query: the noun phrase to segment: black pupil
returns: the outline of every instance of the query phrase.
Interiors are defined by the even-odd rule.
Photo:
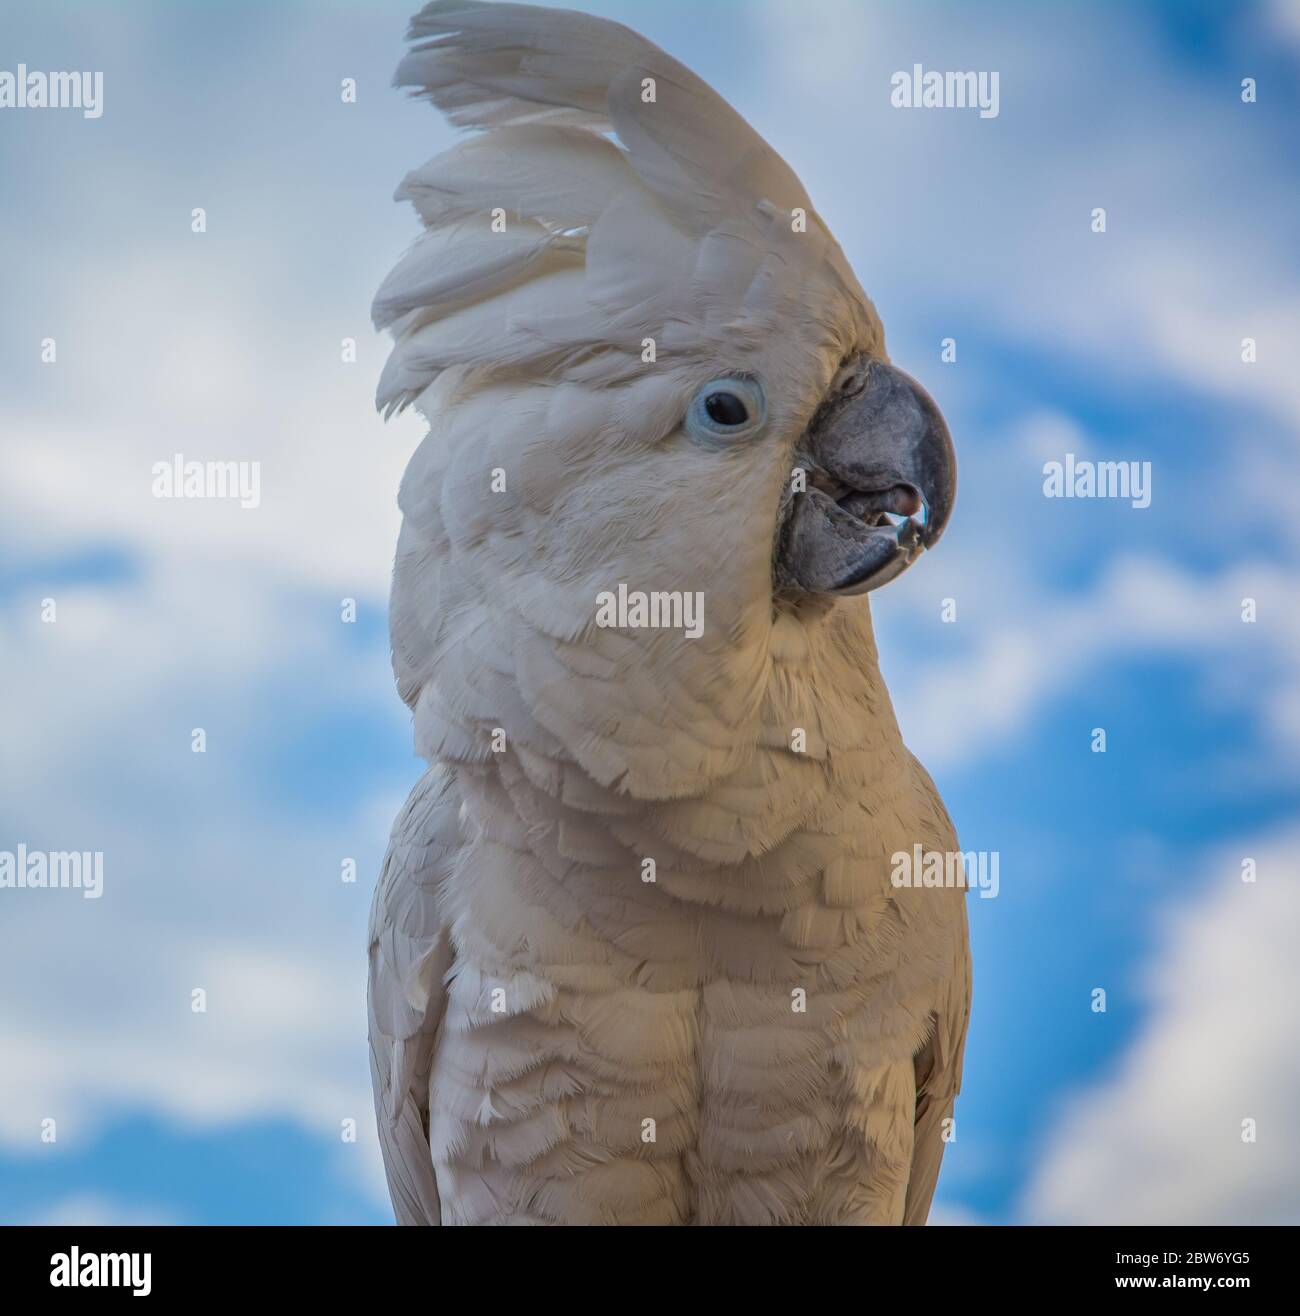
[[[718,424],[733,427],[743,424],[748,418],[748,413],[743,403],[735,394],[728,392],[717,392],[709,395],[705,401],[705,409],[711,420]]]

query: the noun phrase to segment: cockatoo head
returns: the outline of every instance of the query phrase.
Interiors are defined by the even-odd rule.
[[[938,408],[919,385],[887,360],[881,322],[793,172],[729,105],[674,59],[621,25],[562,10],[439,0],[416,17],[398,79],[477,133],[407,177],[397,195],[416,204],[427,230],[379,289],[374,318],[397,339],[378,394],[388,412],[414,402],[432,425],[402,484],[404,523],[392,598],[395,660],[404,695],[413,705],[438,688],[426,752],[455,753],[453,727],[489,715],[472,693],[490,680],[492,646],[485,641],[478,674],[460,670],[489,630],[510,656],[496,661],[524,707],[598,778],[651,794],[721,771],[753,742],[773,662],[872,642],[863,594],[897,576],[943,533],[956,491],[953,449]],[[611,686],[636,714],[704,737],[719,752],[654,772],[609,742],[633,715],[582,713],[576,703],[597,696],[608,709]],[[640,624],[626,611],[602,623],[602,600],[669,599]],[[697,626],[676,603],[698,600]]]

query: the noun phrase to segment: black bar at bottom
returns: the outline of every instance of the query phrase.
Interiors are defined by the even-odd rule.
[[[673,1296],[696,1305],[717,1301],[730,1307],[749,1289],[769,1305],[788,1289],[807,1303],[830,1302],[846,1289],[865,1305],[908,1295],[919,1310],[941,1300],[1027,1295],[1082,1297],[1113,1295],[1120,1308],[1149,1291],[1207,1295],[1268,1294],[1275,1299],[1294,1293],[1295,1229],[1240,1226],[1051,1228],[793,1229],[428,1230],[368,1228],[42,1227],[0,1229],[6,1307],[16,1298],[95,1304],[116,1298],[133,1300],[312,1299],[387,1305],[410,1297],[440,1308],[449,1302],[503,1309],[513,1302],[606,1307]]]

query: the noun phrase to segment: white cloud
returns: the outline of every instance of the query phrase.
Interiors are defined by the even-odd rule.
[[[989,331],[1038,351],[1077,356],[1131,386],[1160,375],[1198,393],[1245,401],[1295,430],[1300,424],[1300,382],[1288,347],[1300,337],[1300,281],[1291,233],[1294,205],[1288,174],[1276,166],[1286,143],[1274,140],[1230,80],[1219,87],[1169,61],[1142,13],[1121,7],[1055,8],[1019,14],[1013,26],[971,7],[837,5],[814,24],[801,6],[771,0],[760,9],[772,82],[762,99],[742,107],[793,165],[845,248],[894,339],[938,356],[938,342],[959,317],[982,328],[959,343],[960,362],[977,361]],[[1002,114],[983,121],[973,111],[892,109],[888,78],[916,62],[928,68],[999,71]],[[1241,363],[1242,338],[1258,338],[1259,361]],[[1089,229],[1094,207],[1108,212],[1104,235]],[[1215,185],[1206,187],[1206,160],[1215,161]],[[1278,10],[1289,25],[1293,4]]]
[[[1264,11],[1267,23],[1275,33],[1294,45],[1300,50],[1300,0],[1269,0]]]
[[[936,1201],[931,1210],[926,1224],[930,1226],[947,1227],[960,1226],[969,1227],[986,1225],[990,1223],[977,1214],[959,1205],[949,1205],[941,1201]]]
[[[1066,453],[1072,453],[1076,459],[1087,459],[1092,457],[1092,443],[1079,424],[1069,417],[1057,412],[1039,410],[1029,414],[1021,421],[1014,437],[1017,447],[1036,471],[1049,461],[1062,461]]]
[[[88,275],[88,307],[74,311],[86,343],[79,358],[70,342],[62,346],[58,364],[43,367],[58,389],[57,410],[42,396],[11,401],[13,442],[0,449],[0,536],[46,557],[106,542],[153,556],[220,558],[228,574],[243,571],[246,591],[279,582],[382,601],[398,524],[396,493],[402,469],[419,436],[419,422],[407,416],[385,428],[373,412],[373,383],[382,354],[360,312],[355,327],[364,364],[342,364],[338,337],[290,329],[257,313],[266,288],[213,260],[187,265],[142,259],[136,264]],[[160,499],[153,496],[153,467],[180,454],[187,460],[259,462],[261,504],[246,510],[233,500]],[[235,308],[221,318],[159,335],[159,306],[178,284],[199,304],[223,298]]]
[[[1025,1213],[1037,1222],[1091,1224],[1300,1224],[1300,1134],[1294,1113],[1300,1104],[1300,1053],[1295,1044],[1293,1004],[1300,994],[1300,962],[1295,953],[1295,928],[1300,925],[1300,830],[1224,849],[1211,866],[1210,889],[1170,912],[1163,944],[1145,978],[1150,1015],[1114,1074],[1067,1103],[1043,1148],[1043,1158],[1026,1195]],[[1253,885],[1239,879],[1244,856],[1256,858],[1259,876]],[[1255,1121],[1257,1142],[1243,1142],[1244,1120]]]
[[[1113,663],[1137,656],[1167,654],[1208,665],[1221,664],[1234,679],[1204,686],[1205,697],[1234,699],[1257,724],[1250,729],[1276,748],[1284,766],[1294,770],[1300,746],[1300,585],[1293,573],[1267,561],[1245,562],[1207,577],[1152,555],[1115,558],[1087,592],[1056,597],[1026,582],[1008,581],[996,569],[980,580],[974,570],[960,574],[969,587],[947,587],[959,600],[958,622],[941,630],[952,633],[952,649],[942,658],[918,657],[915,663],[887,669],[897,686],[896,702],[908,741],[925,762],[944,765],[962,762],[1018,735],[1051,699],[1083,686]],[[1258,600],[1259,621],[1243,623],[1240,604],[1246,596]],[[974,638],[963,644],[965,626]]]
[[[98,1131],[106,1108],[144,1107],[201,1125],[284,1113],[289,1104],[307,1127],[336,1133],[343,1118],[365,1116],[369,1107],[367,1086],[347,1080],[364,1077],[361,1066],[340,1065],[346,1037],[364,1038],[364,971],[348,965],[334,946],[319,958],[270,946],[214,945],[195,930],[165,947],[117,942],[118,952],[132,957],[134,985],[95,959],[92,947],[79,947],[83,962],[61,974],[57,996],[50,981],[43,986],[58,1010],[28,1010],[23,1033],[8,1039],[6,1050],[37,1064],[16,1066],[29,1075],[22,1091],[7,1095],[3,1130],[17,1146],[34,1144],[39,1117],[58,1118],[61,1142],[80,1143]],[[130,1027],[105,1029],[98,1009],[86,1002],[98,976],[115,976],[115,1007],[128,1017]],[[191,1012],[191,990],[206,992],[206,1013]]]
[[[164,73],[184,32],[137,22],[129,46],[106,38],[108,107],[98,148],[69,135],[46,152],[33,131],[14,143],[13,165],[45,214],[86,214],[74,227],[38,226],[5,243],[6,284],[25,311],[0,327],[7,365],[5,442],[0,447],[0,556],[18,565],[19,586],[0,597],[0,687],[9,692],[0,765],[0,844],[103,850],[106,892],[95,902],[71,892],[3,891],[0,1143],[12,1154],[40,1154],[39,1119],[57,1118],[60,1146],[86,1147],[115,1114],[142,1109],[194,1127],[286,1115],[338,1143],[341,1119],[356,1118],[360,1145],[339,1144],[340,1165],[380,1201],[364,1023],[365,914],[390,820],[418,764],[399,755],[390,776],[369,761],[358,767],[355,808],[329,807],[317,782],[345,778],[359,716],[401,746],[408,733],[382,646],[361,644],[339,618],[339,599],[357,597],[364,622],[382,617],[395,540],[399,475],[422,429],[413,415],[384,425],[373,411],[373,388],[387,345],[369,327],[369,294],[418,224],[389,198],[402,172],[450,136],[427,107],[408,106],[387,88],[408,8],[393,0],[382,13],[272,23],[258,40],[209,66],[201,100],[216,122],[250,126],[237,153],[222,134],[150,123],[152,151],[139,152],[139,130],[175,92]],[[262,506],[152,498],[151,467],[179,452],[189,459],[260,461]],[[45,568],[71,555],[105,549],[129,563],[125,580],[64,582]],[[312,141],[289,170],[279,149],[263,154],[256,103],[273,94],[285,140]],[[339,109],[339,76],[359,79],[359,105]],[[190,206],[208,208],[209,233],[189,233]],[[65,1218],[94,1217],[102,1204],[74,1198]],[[39,363],[40,340],[57,339],[58,364]],[[354,887],[338,877],[344,855],[360,865]],[[208,990],[207,1014],[190,1012],[191,988]],[[207,731],[208,753],[190,753],[191,728]],[[342,337],[357,339],[357,364],[340,361]],[[55,598],[58,622],[41,623],[39,602]]]
[[[111,1197],[89,1193],[81,1193],[65,1197],[29,1220],[14,1223],[68,1227],[105,1226],[174,1225],[182,1223],[169,1208],[162,1207],[148,1207],[122,1203]]]
[[[0,964],[0,997],[10,1003],[0,1035],[0,1141],[16,1154],[40,1154],[40,1120],[56,1118],[61,1146],[87,1146],[116,1112],[145,1109],[196,1127],[261,1116],[287,1116],[336,1141],[344,1118],[356,1119],[361,1145],[341,1149],[362,1182],[373,1188],[375,1155],[366,1053],[364,928],[369,896],[400,782],[369,778],[355,810],[301,804],[264,758],[280,753],[308,773],[293,739],[345,712],[365,712],[379,729],[404,723],[382,650],[354,645],[332,602],[248,584],[199,553],[149,559],[136,577],[112,585],[57,588],[58,621],[39,622],[36,595],[22,590],[0,605],[0,687],[23,692],[10,704],[0,776],[0,848],[100,849],[104,855],[104,894],[88,901],[74,891],[0,891],[6,937]],[[339,880],[343,857],[359,861],[355,886]],[[191,753],[190,730],[207,730],[208,753]],[[207,1013],[191,1012],[191,991],[207,991]],[[344,737],[325,755],[354,752]]]

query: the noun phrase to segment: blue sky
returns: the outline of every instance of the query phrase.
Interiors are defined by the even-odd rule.
[[[622,2],[589,6],[636,26],[714,83],[796,168],[882,313],[894,359],[924,381],[944,407],[958,447],[962,492],[941,550],[872,600],[883,665],[906,737],[934,774],[966,847],[1000,853],[1001,894],[970,903],[977,987],[957,1133],[940,1185],[937,1217],[953,1221],[1298,1221],[1300,1053],[1288,1006],[1300,987],[1293,942],[1300,915],[1300,481],[1300,245],[1300,5],[735,3]],[[412,415],[383,426],[371,404],[385,345],[369,328],[369,297],[417,228],[390,196],[402,174],[453,140],[434,112],[388,88],[413,3],[20,5],[0,0],[0,68],[102,69],[105,113],[0,111],[0,283],[6,294],[0,332],[0,847],[103,850],[106,895],[0,890],[0,1221],[379,1222],[389,1219],[371,1133],[363,1001],[365,913],[391,819],[419,769],[389,669],[384,611],[400,473],[421,432]],[[259,509],[154,500],[149,468],[174,454],[262,462]],[[1000,71],[1001,114],[890,108],[889,74],[916,64]],[[1042,467],[1064,455],[1152,463],[1152,506],[1042,497]],[[1258,103],[1242,104],[1241,78],[1258,79]]]

